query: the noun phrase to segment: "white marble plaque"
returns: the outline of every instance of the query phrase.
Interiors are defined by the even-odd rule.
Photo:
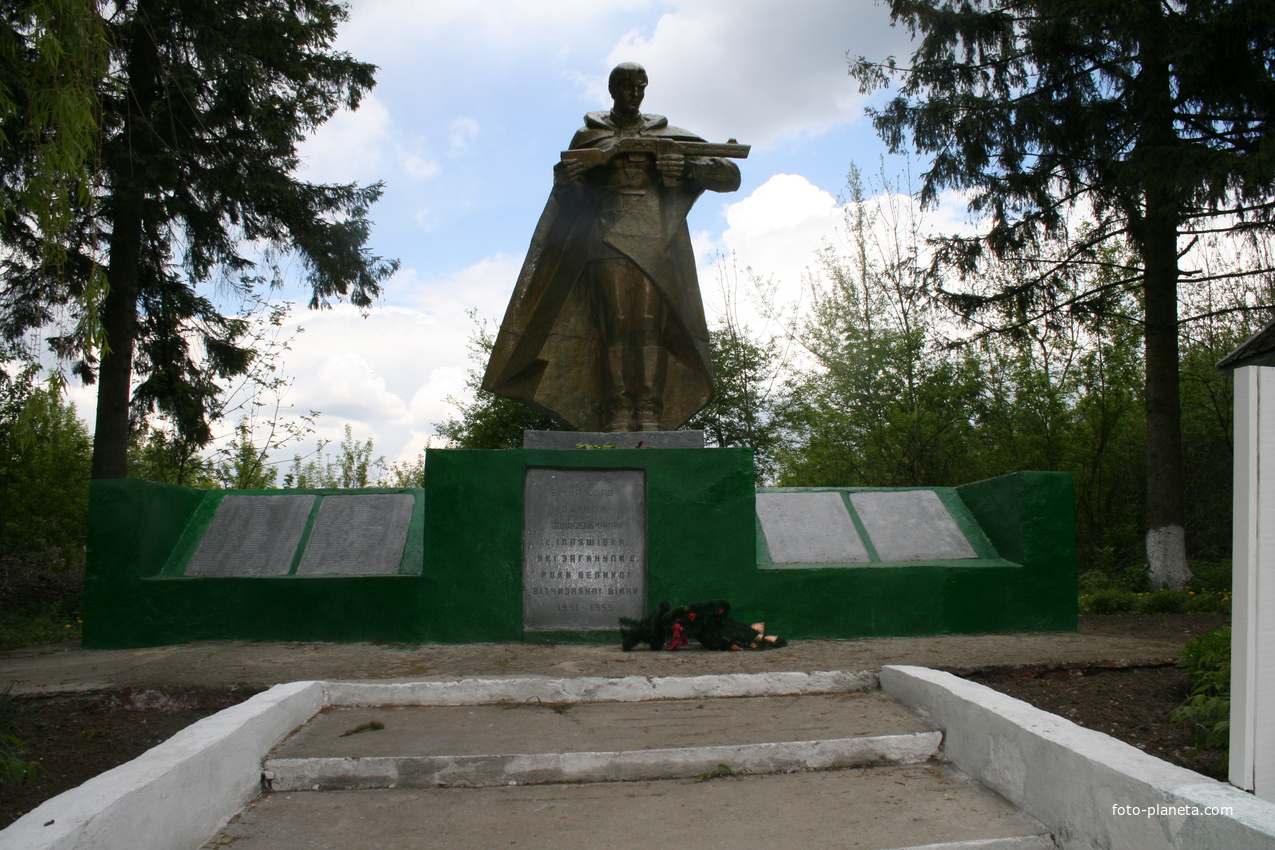
[[[772,562],[777,564],[836,563],[867,563],[870,559],[839,491],[757,493],[756,509]]]
[[[314,495],[245,495],[231,494],[223,498],[196,551],[185,571],[186,576],[279,576],[288,574],[314,501]]]
[[[619,617],[641,618],[645,615],[646,557],[645,474],[644,470],[528,468],[525,481],[523,556],[524,625],[527,630],[617,630]]]
[[[388,575],[397,574],[403,553],[414,504],[413,495],[404,493],[327,495],[323,499],[302,559],[296,575]]]
[[[880,559],[889,562],[909,562],[929,560],[967,559],[978,557],[963,533],[936,493],[929,490],[909,491],[872,491],[852,493],[850,499]]]

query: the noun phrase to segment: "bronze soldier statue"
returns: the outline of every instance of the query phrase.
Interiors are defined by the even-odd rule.
[[[682,426],[711,400],[713,391],[708,335],[685,217],[702,191],[735,191],[741,182],[738,167],[727,157],[746,157],[749,147],[731,142],[717,146],[670,124],[663,116],[640,113],[648,76],[641,66],[625,62],[610,72],[609,89],[614,102],[612,110],[591,112],[554,169],[554,188],[536,229],[483,379],[483,388],[528,404],[579,431],[672,430]]]

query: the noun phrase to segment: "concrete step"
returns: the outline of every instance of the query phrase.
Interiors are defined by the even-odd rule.
[[[454,786],[463,787],[690,778],[727,770],[736,774],[782,773],[883,764],[917,764],[933,757],[941,744],[941,732],[878,693],[650,701],[634,703],[529,703],[496,705],[339,708],[324,712],[275,749],[262,765],[271,788],[278,791]]]
[[[272,792],[247,807],[208,846],[249,850],[346,846],[384,850],[425,847],[475,848],[514,847],[524,850],[599,847],[622,850],[684,843],[702,847],[849,848],[872,850],[1054,850],[1054,841],[1041,825],[937,757],[943,735],[932,723],[876,691],[728,697],[699,692],[689,682],[660,684],[687,698],[648,700],[649,684],[635,690],[638,701],[597,701],[597,684],[559,683],[561,693],[580,691],[579,702],[552,701],[540,695],[513,701],[508,686],[494,696],[482,688],[472,704],[458,704],[449,690],[445,704],[367,706],[367,694],[342,696],[346,706],[325,710],[274,749],[263,762]],[[615,691],[623,699],[634,699],[632,687]],[[421,701],[445,702],[428,692]]]
[[[268,794],[244,810],[206,847],[240,850],[296,850],[300,848],[358,847],[362,850],[416,850],[423,847],[483,850],[499,847],[533,850],[604,847],[608,850],[640,850],[668,846],[883,850],[922,848],[929,850],[1053,850],[1055,844],[1042,826],[945,763],[926,764],[695,780],[325,792],[289,792]]]

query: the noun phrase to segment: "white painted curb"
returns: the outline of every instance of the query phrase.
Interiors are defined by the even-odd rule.
[[[586,677],[560,679],[541,677],[470,679],[451,681],[395,683],[325,682],[327,706],[370,706],[469,705],[539,701],[547,703],[628,702],[652,700],[864,692],[875,690],[878,686],[876,674],[871,671],[851,672],[829,671],[825,672],[787,672],[707,675],[686,677],[646,677],[634,676],[618,678]]]
[[[260,792],[260,758],[269,750],[323,707],[323,687],[318,681],[280,685],[197,722],[142,755],[47,801],[0,832],[0,850],[170,850],[201,847]]]
[[[945,732],[944,753],[961,771],[994,790],[1051,830],[1061,850],[1121,848],[1195,850],[1199,848],[1244,848],[1248,850],[1275,850],[1275,806],[1228,785],[1157,759],[1132,746],[951,674],[919,667],[887,666],[880,671],[880,686],[887,695],[924,714]],[[1204,814],[1206,807],[1229,809],[1230,814]]]
[[[989,839],[981,839],[914,846],[905,848],[895,848],[895,850],[1057,850],[1057,846],[1049,835],[1036,835],[1034,836],[1019,836]]]
[[[726,763],[736,774],[790,773],[885,764],[919,764],[935,756],[943,737],[938,731],[899,735],[607,752],[581,752],[459,756],[383,757],[332,757],[269,759],[265,765],[273,790],[282,791],[454,787],[495,787],[508,785],[640,781],[689,778],[703,775]]]

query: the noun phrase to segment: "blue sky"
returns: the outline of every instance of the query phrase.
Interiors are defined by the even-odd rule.
[[[732,137],[753,146],[738,193],[703,195],[690,219],[710,325],[723,308],[722,269],[713,259],[724,255],[778,286],[782,299],[798,299],[803,275],[843,218],[838,199],[851,163],[874,173],[885,150],[863,112],[865,100],[847,73],[848,56],[909,55],[907,31],[891,27],[887,8],[871,0],[510,0],[355,0],[336,46],[379,67],[376,87],[357,112],[340,114],[303,145],[306,180],[385,182],[385,195],[373,209],[372,251],[402,263],[379,305],[364,316],[344,305],[320,313],[304,310],[305,292],[287,289],[282,296],[299,303],[293,319],[304,328],[282,366],[295,379],[287,404],[321,411],[317,436],[339,440],[345,424],[392,461],[416,456],[451,409],[447,396],[463,395],[473,308],[481,319],[499,322],[551,181],[551,169],[587,111],[610,107],[604,81],[611,67],[624,60],[644,64],[651,80],[643,107],[714,142]],[[760,331],[765,322],[745,306],[741,316]],[[76,400],[86,417],[93,401],[78,393]]]

